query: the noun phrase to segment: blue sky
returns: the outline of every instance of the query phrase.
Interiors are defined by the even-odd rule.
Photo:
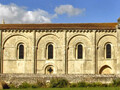
[[[0,0],[0,5],[1,3],[0,9],[1,7],[0,12],[2,12],[0,15],[0,20],[5,19],[6,23],[96,23],[113,22],[117,22],[117,20],[120,16],[120,0]],[[9,9],[12,7],[17,7],[17,9],[16,10],[12,9],[14,10]],[[7,15],[5,14],[3,13],[7,13]],[[14,15],[11,14],[13,13]],[[13,20],[14,18],[14,22]],[[15,14],[16,13],[18,14]],[[38,17],[40,18],[37,18]]]

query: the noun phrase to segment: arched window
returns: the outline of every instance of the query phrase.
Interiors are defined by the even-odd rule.
[[[80,43],[77,47],[77,57],[78,59],[82,59],[83,57],[83,47]]]
[[[111,58],[111,46],[112,45],[108,44],[106,46],[106,58]]]
[[[20,44],[18,50],[19,48],[19,59],[24,59],[24,45]]]
[[[54,45],[50,44],[48,46],[48,59],[53,59],[53,46]]]

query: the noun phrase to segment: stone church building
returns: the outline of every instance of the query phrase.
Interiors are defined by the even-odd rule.
[[[3,73],[26,73],[47,74],[120,74],[120,18],[119,18],[117,23],[87,23],[65,24],[4,24],[6,23],[0,24],[0,72]]]

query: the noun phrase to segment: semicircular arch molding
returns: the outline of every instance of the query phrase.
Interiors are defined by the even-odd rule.
[[[6,47],[14,47],[18,45],[16,44],[23,43],[26,45],[27,45],[27,47],[30,47],[28,45],[31,45],[32,44],[29,39],[24,38],[26,37],[20,36],[14,36],[12,37],[11,37],[5,41],[4,45],[2,46],[3,48]]]
[[[55,69],[53,65],[50,65],[46,66],[46,67],[44,71],[45,74],[50,74],[48,75],[54,74],[55,70]]]
[[[100,37],[100,39],[98,40],[98,42],[97,42],[97,46],[99,46],[100,42],[103,41],[105,44],[106,42],[112,43],[113,41],[117,40],[117,37],[113,35],[110,35],[111,34],[103,35],[102,37]],[[107,38],[107,39],[103,40],[104,38]],[[114,40],[112,40],[114,38]],[[112,38],[112,39],[111,39]]]
[[[50,36],[54,36],[55,37],[59,40],[59,37],[57,35],[51,34],[46,34],[44,35],[39,37],[37,41],[37,47],[42,38]]]
[[[45,70],[46,67],[50,65],[54,66],[57,70],[59,68],[53,63],[46,63],[43,67],[42,69]]]
[[[27,47],[28,47],[27,42],[28,41],[18,40],[15,44],[15,45],[13,46],[18,47],[18,45],[23,44]]]
[[[46,70],[46,67],[51,66],[53,66],[57,73],[58,68],[55,64],[51,63],[48,63],[44,65],[42,69],[45,70]]]
[[[80,34],[76,34],[78,35],[71,36],[68,40],[68,47],[72,39],[78,36],[80,36],[84,37],[90,41],[88,37],[86,35]]]
[[[90,41],[86,36],[82,35],[78,35],[74,36],[69,40],[68,45],[70,47],[75,47],[77,43],[78,44],[80,43],[83,44],[85,46],[91,46],[91,42]]]
[[[21,36],[27,39],[29,39],[27,37],[21,34],[11,34],[9,35],[3,39],[2,47],[3,46],[4,48],[4,46],[7,41],[8,40],[12,37],[17,36]]]
[[[46,44],[47,46],[50,42],[51,43],[56,47],[60,47],[61,45],[61,43],[59,42],[61,42],[59,38],[53,35],[46,35],[39,39],[39,42],[37,42],[38,44],[37,43],[37,48],[41,48],[40,47],[44,48],[45,47],[46,49]]]
[[[112,68],[110,66],[106,65],[105,65],[101,67],[99,71],[99,74],[112,74]]]

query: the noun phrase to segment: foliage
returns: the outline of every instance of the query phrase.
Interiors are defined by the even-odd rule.
[[[109,87],[113,87],[113,83],[109,83],[108,86]]]
[[[9,87],[13,89],[17,88],[14,84],[11,83],[10,85],[9,83]]]
[[[47,83],[40,80],[36,81],[38,82],[34,84],[30,84],[26,82],[22,83],[19,87],[20,88],[42,88],[40,87],[45,88],[49,88],[47,87],[54,88],[63,88],[68,87],[77,88],[80,87],[78,88],[83,87],[88,87],[86,88],[93,87],[119,87],[120,85],[120,79],[115,79],[114,78],[113,83],[108,84],[104,84],[99,82],[90,83],[86,82],[70,83],[69,84],[68,80],[61,78],[54,78],[50,80],[51,81]],[[11,87],[9,88],[16,88],[15,85],[11,84],[9,86],[4,82],[2,82],[3,87],[7,89],[7,88]]]
[[[108,85],[107,84],[103,84],[99,82],[91,83],[83,82],[79,82],[78,85],[78,87],[108,87]]]
[[[39,87],[46,87],[46,83],[43,81],[37,80],[36,86],[37,85]]]
[[[71,83],[70,86],[71,88],[76,87],[77,87],[77,83]]]
[[[78,82],[78,87],[86,87],[87,85],[87,83],[85,82]]]
[[[46,87],[46,86],[45,82],[37,81],[38,82],[34,84],[30,84],[26,82],[22,83],[19,87],[20,88],[37,88]]]
[[[50,82],[50,87],[53,88],[59,88],[68,87],[69,83],[68,80],[64,79],[52,79]]]
[[[37,88],[40,87],[36,84],[32,84],[31,87],[33,88]]]
[[[10,90],[120,90],[120,87],[87,87],[89,88],[84,87],[80,87],[78,88],[46,88],[48,89],[44,88],[36,88],[22,89],[7,89]]]
[[[120,79],[114,79],[113,82],[113,86],[120,86]]]
[[[19,88],[31,88],[32,86],[32,85],[26,82],[23,82],[20,86],[19,84]]]
[[[99,82],[94,82],[96,83],[92,83],[91,82],[90,87],[102,87],[103,84]]]

